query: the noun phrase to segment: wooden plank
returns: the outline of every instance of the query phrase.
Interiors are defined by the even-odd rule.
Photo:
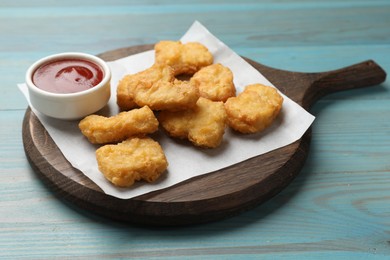
[[[389,82],[368,90],[358,90],[330,95],[313,106],[312,111],[317,117],[313,129],[313,137],[309,158],[302,172],[289,187],[269,202],[238,217],[216,223],[179,229],[151,229],[110,222],[73,208],[61,202],[46,189],[29,168],[22,149],[20,128],[26,104],[14,85],[22,80],[26,67],[40,57],[57,52],[72,50],[86,51],[95,54],[120,47],[154,42],[160,39],[180,37],[194,19],[198,19],[220,38],[240,54],[274,67],[301,71],[327,71],[368,59],[375,59],[386,71],[390,71],[389,42],[389,1],[271,1],[239,1],[243,5],[249,3],[248,8],[240,6],[237,1],[137,1],[133,0],[93,1],[3,0],[0,4],[0,72],[2,79],[0,110],[0,178],[0,258],[10,259],[94,258],[157,257],[174,258],[240,258],[291,259],[304,258],[315,259],[328,258],[349,259],[374,258],[385,259],[389,257],[389,168],[388,157],[389,151]],[[54,21],[50,14],[39,12],[40,8],[60,15],[59,19]],[[91,8],[85,20],[77,8]],[[103,31],[87,31],[92,26],[101,27]],[[64,25],[61,34],[55,29]]]

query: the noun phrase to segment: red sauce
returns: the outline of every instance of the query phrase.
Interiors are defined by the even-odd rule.
[[[73,93],[83,91],[92,88],[101,82],[103,78],[103,70],[96,64],[87,60],[77,59],[61,59],[43,65],[36,70],[33,74],[33,83],[39,88],[46,91],[54,93]]]

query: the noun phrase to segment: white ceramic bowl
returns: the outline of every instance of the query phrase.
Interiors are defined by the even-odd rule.
[[[66,52],[48,56],[37,61],[28,68],[25,80],[28,88],[30,103],[36,110],[50,117],[61,119],[70,120],[79,119],[96,112],[105,106],[109,100],[110,96],[110,88],[111,72],[109,66],[101,59],[95,56],[83,53],[73,52]],[[100,83],[89,89],[73,93],[55,93],[43,90],[37,87],[33,82],[32,78],[35,71],[44,64],[47,64],[56,60],[61,60],[64,59],[76,59],[89,61],[98,65],[103,71],[103,77]]]

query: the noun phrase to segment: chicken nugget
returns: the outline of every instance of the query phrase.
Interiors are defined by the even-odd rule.
[[[164,64],[169,66],[173,68],[175,75],[184,74],[193,74],[201,68],[213,64],[213,56],[205,46],[200,43],[196,42],[191,42],[183,44],[179,41],[159,41],[155,46],[155,62],[159,64]]]
[[[258,84],[254,84],[246,86],[245,90],[236,97],[232,97],[227,100],[225,104],[226,112],[228,116],[228,125],[236,131],[247,134],[252,133],[259,132],[270,126],[279,113],[281,109],[283,101],[283,97],[279,94],[275,88]]]
[[[107,179],[115,185],[121,187],[129,187],[134,184],[135,181],[144,180],[148,182],[153,182],[159,178],[163,172],[165,172],[168,166],[168,162],[161,146],[154,140],[148,137],[138,138],[140,137],[134,137],[117,144],[105,145],[96,150],[96,157],[99,169]]]
[[[143,106],[147,105],[153,110],[163,110],[176,111],[188,109],[196,106],[196,103],[199,98],[199,92],[197,88],[192,83],[184,81],[175,80],[174,82],[160,81],[151,84],[143,82],[138,85],[133,91],[134,100],[138,106]]]
[[[236,90],[233,81],[233,75],[232,71],[228,68],[219,63],[213,64],[203,68],[196,72],[190,80],[194,85],[198,87],[200,94],[200,96],[209,99],[213,101],[221,101],[225,102],[229,98],[235,96]]]
[[[122,78],[119,82],[117,88],[117,104],[119,107],[121,111],[126,111],[137,107],[137,104],[134,102],[133,97],[129,90],[129,85],[130,85],[134,84],[134,80],[135,76],[133,74],[131,75],[127,75]]]
[[[117,89],[117,103],[121,110],[123,111],[138,107],[137,103],[134,101],[134,97],[133,90],[136,89],[137,85],[141,83],[148,85],[152,85],[159,81],[173,82],[175,78],[174,79],[173,69],[168,66],[161,64],[155,64],[147,69],[137,73],[124,76],[119,82]]]
[[[87,137],[90,142],[96,144],[102,144],[119,142],[135,135],[142,135],[152,133],[158,130],[158,126],[159,124],[152,110],[149,107],[145,106],[138,109],[134,109],[130,111],[123,112],[111,117],[107,117],[96,115],[90,115],[81,120],[79,124],[79,127],[83,135]]]
[[[170,136],[184,139],[186,138],[197,146],[209,148],[214,148],[220,145],[224,134],[227,116],[224,107],[223,102],[216,102],[200,97],[196,104],[196,107],[192,110],[188,110],[175,112],[163,111],[159,114],[158,118],[163,128],[167,131]]]

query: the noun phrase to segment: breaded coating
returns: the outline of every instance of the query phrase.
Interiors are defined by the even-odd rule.
[[[132,91],[136,104],[140,106],[149,106],[153,110],[160,110],[177,111],[184,110],[195,107],[196,103],[199,98],[199,92],[197,88],[192,83],[184,81],[175,80],[174,82],[159,81],[152,84],[142,82]]]
[[[168,166],[168,162],[161,146],[154,140],[148,137],[138,138],[139,137],[134,137],[114,145],[105,145],[96,150],[96,157],[99,169],[107,179],[115,185],[121,187],[129,187],[134,184],[135,181],[144,180],[148,182],[153,182],[159,178],[163,172],[165,172]]]
[[[129,88],[128,86],[134,82],[134,76],[133,74],[131,75],[127,75],[122,78],[119,82],[117,88],[117,104],[119,107],[121,111],[125,111],[130,110],[137,107],[137,104],[134,102],[132,94],[129,92]]]
[[[215,102],[201,97],[197,102],[196,107],[192,110],[188,110],[175,112],[163,111],[158,115],[158,119],[163,128],[167,131],[170,136],[184,139],[186,138],[191,141],[194,145],[209,148],[214,148],[220,145],[224,134],[226,124],[227,116],[225,111],[223,102]]]
[[[191,42],[183,44],[179,41],[159,41],[155,46],[155,62],[159,64],[164,64],[169,66],[173,68],[175,75],[184,74],[193,74],[201,68],[213,64],[213,56],[205,46],[200,43],[196,42]]]
[[[124,111],[129,110],[140,106],[134,101],[133,91],[141,81],[148,85],[152,85],[159,81],[173,82],[175,78],[174,79],[173,69],[168,66],[161,64],[155,64],[147,69],[138,73],[124,76],[120,81],[117,87],[117,103],[121,110]]]
[[[233,75],[232,71],[228,68],[219,63],[213,64],[203,68],[196,72],[190,80],[194,85],[198,87],[200,94],[200,96],[209,99],[213,101],[221,101],[225,102],[229,98],[235,96],[236,90],[233,81]]]
[[[133,93],[130,90],[135,88],[140,82],[144,82],[147,84],[151,85],[158,81],[162,80],[164,81],[173,82],[175,78],[173,74],[173,69],[168,66],[161,64],[154,64],[151,67],[137,73],[124,76],[119,82],[116,93],[117,103],[120,109],[120,110],[124,111],[139,107],[134,101]]]
[[[158,126],[159,124],[152,110],[149,107],[145,106],[144,107],[125,112],[123,112],[111,117],[107,117],[96,115],[90,115],[81,120],[79,124],[79,127],[83,135],[87,137],[90,142],[94,144],[103,144],[119,142],[135,135],[141,135],[153,133],[158,130]]]
[[[182,81],[175,79],[172,68],[166,65],[160,64],[154,64],[153,66],[145,70],[135,74],[125,76],[119,83],[117,89],[117,103],[121,110],[127,110],[136,107],[148,106],[153,110],[165,110],[176,111],[194,107],[199,97],[199,91],[197,87],[190,82]]]
[[[281,109],[283,101],[283,97],[279,94],[275,88],[258,84],[255,84],[246,86],[245,90],[236,97],[229,98],[226,102],[225,105],[226,112],[228,116],[228,125],[235,130],[246,134],[259,132],[270,126],[279,113]]]

